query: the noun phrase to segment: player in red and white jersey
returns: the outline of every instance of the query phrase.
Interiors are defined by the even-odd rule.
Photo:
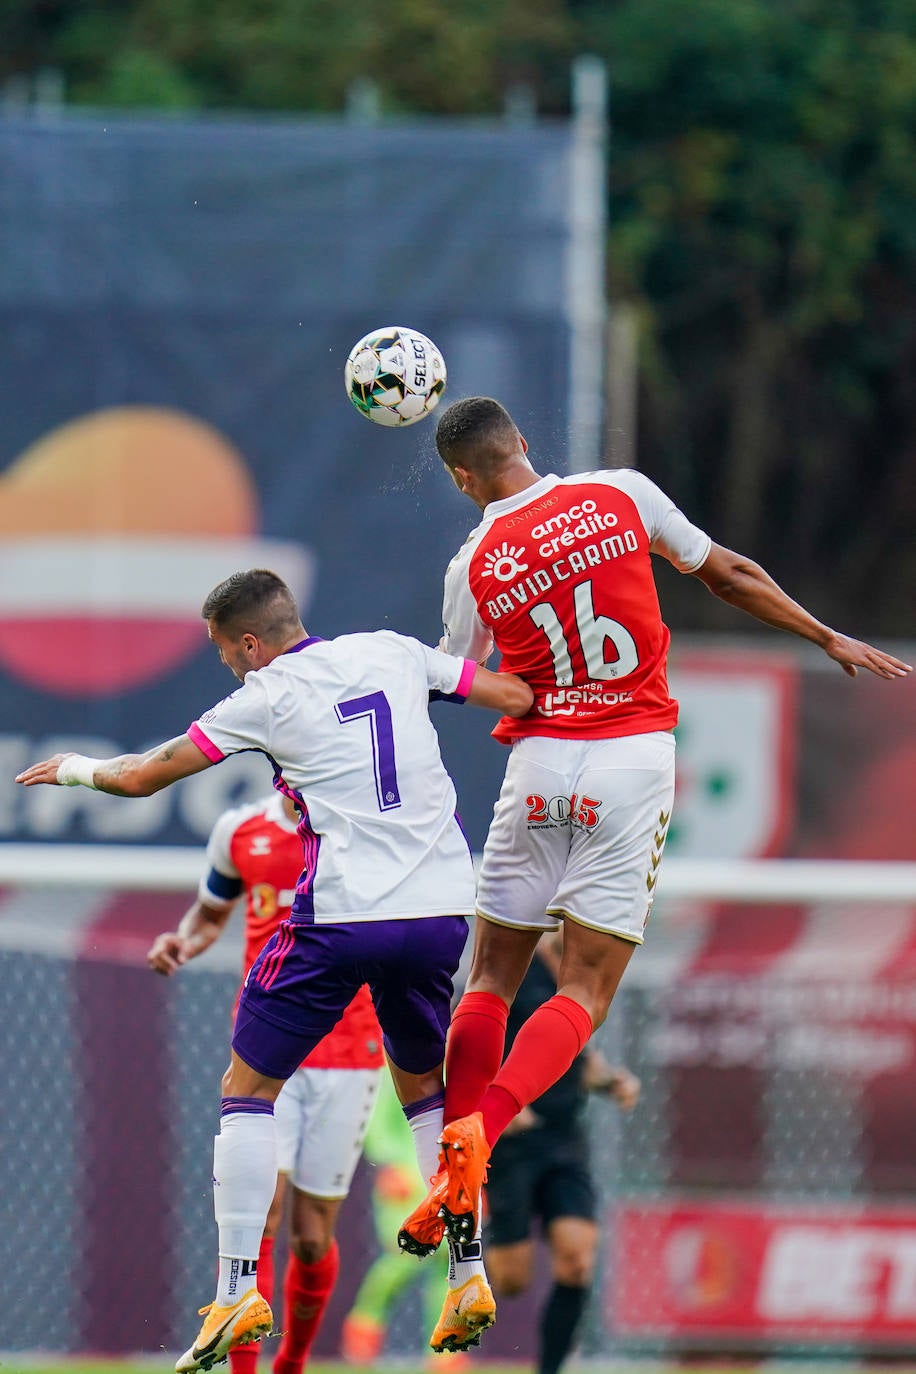
[[[696,572],[708,557],[712,540],[693,525],[649,479],[632,469],[537,479],[522,495],[487,504],[483,520],[448,567],[445,586],[443,648],[457,653],[456,644],[466,644],[466,654],[485,662],[498,642],[504,670],[523,673],[536,695],[532,713],[520,720],[503,719],[492,733],[503,742],[536,735],[583,739],[618,737],[674,727],[678,709],[668,692],[666,661],[670,635],[662,621],[649,553],[662,554],[682,572]]]
[[[382,1035],[367,986],[363,985],[336,1025],[305,1059],[281,1091],[275,1103],[278,1179],[258,1259],[259,1290],[269,1303],[274,1289],[273,1244],[282,1215],[288,1180],[292,1185],[288,1262],[283,1283],[285,1319],[283,1338],[274,1363],[275,1374],[299,1374],[307,1358],[334,1287],[339,1269],[338,1247],[334,1236],[338,1213],[351,1184],[378,1089],[384,1062]],[[200,882],[198,896],[174,932],[159,934],[147,955],[150,968],[168,976],[212,945],[221,935],[240,896],[245,900],[243,974],[247,974],[268,940],[289,915],[302,862],[297,810],[292,800],[275,793],[250,804],[227,810],[216,822],[207,844],[207,869]],[[260,1344],[254,1343],[231,1350],[228,1357],[234,1374],[255,1374]]]
[[[474,954],[467,989],[453,1016],[447,1048],[443,1168],[429,1195],[403,1226],[407,1235],[425,1230],[430,1215],[441,1211],[455,1240],[472,1233],[477,1222],[480,1187],[491,1147],[511,1120],[562,1076],[602,1021],[635,946],[642,941],[673,805],[676,706],[667,689],[666,662],[669,634],[662,620],[649,556],[660,553],[682,572],[693,573],[715,594],[766,623],[813,641],[852,676],[861,667],[889,680],[909,673],[909,665],[823,625],[783,592],[756,563],[712,542],[648,478],[634,471],[600,471],[568,477],[539,476],[527,459],[527,444],[503,406],[488,397],[472,397],[449,406],[438,422],[436,445],[456,484],[483,512],[483,518],[447,570],[442,648],[485,663],[494,647],[502,653],[501,668],[527,680],[536,698],[527,716],[501,720],[493,734],[513,746],[479,873]],[[507,1014],[542,933],[564,922],[564,941],[557,993],[531,1014],[502,1064]]]

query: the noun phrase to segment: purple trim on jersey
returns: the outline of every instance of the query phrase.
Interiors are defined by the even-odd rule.
[[[469,853],[473,859],[473,850],[470,842],[458,812],[457,811],[453,813],[455,821],[463,837],[468,848]]]
[[[307,804],[301,794],[290,786],[283,777],[278,762],[268,755],[274,770],[273,786],[278,792],[294,801],[300,815],[297,831],[303,847],[303,868],[296,886],[296,896],[293,903],[291,914],[310,923],[314,921],[314,884],[320,847],[320,836],[311,828]]]
[[[196,721],[188,727],[186,734],[191,740],[212,763],[219,763],[226,757],[218,748],[204,733]]]
[[[274,1115],[274,1106],[272,1101],[251,1097],[222,1097],[221,1102],[221,1117],[236,1113],[248,1115]]]
[[[241,895],[244,885],[241,878],[228,876],[215,868],[211,867],[208,872],[204,885],[207,891],[220,901],[233,901]]]
[[[439,1108],[444,1108],[445,1098],[444,1089],[436,1093],[413,1103],[403,1106],[404,1117],[409,1121],[426,1112]]]
[[[305,639],[300,641],[283,652],[287,654],[297,652],[314,644],[324,642],[319,636],[310,636]]]

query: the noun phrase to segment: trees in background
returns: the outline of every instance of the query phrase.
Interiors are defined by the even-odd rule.
[[[606,58],[611,73],[613,122],[609,275],[613,297],[634,303],[642,321],[640,462],[719,538],[760,557],[820,614],[853,630],[911,635],[916,559],[916,387],[916,13],[911,0],[451,0],[140,0],[6,1],[0,77],[50,64],[64,70],[69,100],[96,105],[338,111],[355,79],[376,81],[386,113],[499,114],[507,87],[526,82],[543,113],[565,113],[571,54],[589,49]],[[670,589],[681,622],[717,624],[720,612],[673,583]]]
[[[827,620],[913,635],[913,588],[916,583],[916,387],[916,9],[891,0],[626,0],[580,7],[580,20],[596,48],[607,55],[614,85],[610,272],[612,295],[637,301],[644,321],[642,462],[696,512],[715,536],[761,558]],[[707,607],[707,623],[720,623],[717,611]]]

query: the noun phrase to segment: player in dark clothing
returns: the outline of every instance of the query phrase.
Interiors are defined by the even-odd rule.
[[[590,1091],[606,1092],[625,1110],[631,1110],[639,1096],[639,1082],[626,1068],[612,1068],[597,1049],[587,1046],[564,1075],[524,1111],[497,1142],[490,1159],[486,1195],[489,1214],[487,1260],[492,1285],[498,1297],[523,1293],[531,1281],[534,1258],[533,1222],[538,1221],[550,1251],[553,1286],[540,1316],[537,1374],[556,1374],[571,1350],[593,1279],[598,1236],[595,1220],[595,1192],[591,1176],[585,1116],[586,1097]],[[559,951],[556,940],[542,939],[510,1012],[507,1030],[507,1052],[523,1022],[556,991]]]

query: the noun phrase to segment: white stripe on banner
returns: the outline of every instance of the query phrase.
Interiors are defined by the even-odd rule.
[[[66,958],[74,957],[89,927],[111,900],[111,892],[103,888],[83,889],[73,888],[64,893],[39,888],[16,888],[5,891],[0,899],[0,949],[51,955]]]
[[[916,908],[912,905],[864,905],[860,902],[830,902],[812,906],[806,914],[799,935],[789,948],[772,958],[765,971],[767,978],[793,979],[853,977],[867,981],[892,967],[895,957],[913,943],[916,924]]]
[[[313,581],[314,557],[306,548],[292,542],[269,539],[134,537],[91,537],[7,539],[0,548],[0,616],[22,616],[40,613],[51,616],[83,615],[197,617],[206,592],[235,571],[256,567],[269,567],[287,582],[302,607],[308,602]]]

